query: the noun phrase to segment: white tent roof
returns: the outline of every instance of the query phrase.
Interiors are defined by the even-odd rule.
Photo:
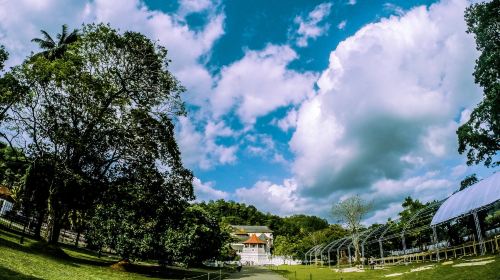
[[[493,203],[500,200],[500,171],[491,176],[465,189],[450,196],[440,207],[434,216],[431,222],[431,225],[436,225],[454,218],[458,217],[471,211]]]

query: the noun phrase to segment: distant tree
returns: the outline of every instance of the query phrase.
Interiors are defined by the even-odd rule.
[[[300,244],[299,243],[299,238],[291,236],[277,235],[279,236],[276,236],[273,242],[274,247],[273,254],[273,255],[277,256],[281,256],[285,258],[293,258],[297,257],[298,253],[297,250]]]
[[[301,214],[299,215],[294,215],[287,217],[283,218],[284,223],[279,230],[285,234],[292,235],[305,235],[324,229],[328,228],[329,226],[328,222],[324,219],[316,216],[310,216]]]
[[[403,210],[399,213],[400,219],[401,224],[406,224],[417,212],[426,206],[425,204],[421,203],[418,199],[414,199],[409,196],[404,199],[404,200],[402,204]]]
[[[500,0],[494,0],[474,4],[467,8],[465,15],[465,19],[468,27],[467,32],[474,34],[476,42],[477,48],[481,53],[476,62],[474,74],[475,80],[484,90],[483,100],[473,110],[468,121],[457,129],[459,146],[458,152],[467,154],[467,164],[478,164],[482,161],[486,167],[500,165],[500,160],[496,157],[500,149],[500,32]]]
[[[165,262],[169,263],[176,261],[183,263],[190,266],[195,265],[200,265],[205,260],[214,259],[219,257],[221,253],[221,249],[229,238],[229,233],[221,230],[216,218],[212,216],[204,209],[196,205],[186,208],[178,227],[172,227],[166,230],[163,236],[162,241],[163,248],[165,253],[159,258]]]
[[[35,38],[30,41],[37,43],[42,50],[41,55],[50,60],[61,58],[67,50],[69,45],[77,41],[78,37],[78,30],[76,29],[68,34],[68,29],[66,24],[62,25],[62,29],[61,33],[57,34],[57,43],[46,31],[42,30],[41,31],[43,38]]]
[[[368,213],[371,208],[371,205],[358,196],[352,196],[340,202],[333,206],[332,211],[333,216],[339,219],[339,221],[345,223],[352,237],[352,241],[355,251],[355,262],[360,264],[360,252],[359,237],[359,233],[362,228],[361,222],[364,216]]]
[[[479,181],[477,178],[476,173],[469,175],[464,178],[461,182],[459,191],[463,190],[472,185],[473,185]]]

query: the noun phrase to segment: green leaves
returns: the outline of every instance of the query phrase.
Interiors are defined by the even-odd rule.
[[[458,152],[467,154],[467,165],[483,163],[488,167],[494,167],[499,165],[500,161],[497,157],[500,147],[500,16],[500,0],[493,0],[495,1],[472,4],[465,12],[465,18],[468,28],[467,32],[474,34],[476,40],[477,48],[481,53],[476,63],[474,74],[475,80],[484,90],[484,98],[471,113],[470,119],[457,130],[459,145]]]
[[[114,249],[127,258],[137,258],[160,254],[153,245],[165,231],[179,222],[178,213],[182,213],[193,198],[192,173],[183,167],[178,146],[175,140],[173,118],[184,110],[180,95],[184,89],[166,67],[168,62],[165,49],[138,32],[121,33],[104,24],[83,25],[81,33],[69,32],[64,25],[56,43],[44,30],[42,39],[33,39],[45,50],[44,55],[36,55],[27,59],[10,74],[25,91],[8,113],[8,135],[25,144],[23,151],[31,161],[37,184],[30,184],[30,188],[41,188],[29,192],[41,198],[32,201],[32,208],[49,213],[50,240],[57,241],[59,225],[71,214],[73,218],[76,213],[89,218],[89,242],[98,246],[107,246]],[[34,167],[34,162],[44,162],[42,166]],[[44,201],[47,207],[39,206]]]

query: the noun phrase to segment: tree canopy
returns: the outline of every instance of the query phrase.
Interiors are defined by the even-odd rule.
[[[480,55],[476,62],[474,74],[475,82],[483,88],[484,92],[483,99],[473,110],[470,115],[470,119],[457,130],[459,146],[457,151],[467,154],[467,162],[469,165],[483,162],[486,167],[500,165],[500,160],[497,156],[500,149],[500,15],[500,0],[492,0],[494,1],[477,3],[470,6],[465,13],[465,19],[468,27],[467,32],[473,34],[475,38],[478,52],[480,50]]]
[[[116,249],[126,258],[151,254],[151,244],[137,248],[138,244],[147,244],[146,240],[158,240],[153,236],[165,231],[167,226],[180,219],[176,213],[183,211],[194,197],[192,187],[192,172],[183,167],[179,150],[174,137],[174,117],[185,112],[180,96],[184,89],[168,69],[167,50],[137,32],[119,32],[104,24],[84,25],[77,39],[71,34],[67,35],[65,26],[58,38],[66,51],[58,51],[51,55],[34,55],[12,70],[11,74],[24,90],[18,92],[20,99],[9,109],[7,138],[17,143],[30,162],[30,175],[25,188],[32,193],[47,193],[46,210],[33,200],[31,207],[40,211],[48,211],[48,241],[57,242],[62,223],[78,211],[79,215],[94,215],[100,219],[88,219],[108,226],[94,226],[89,234],[101,240],[101,245]],[[115,233],[119,233],[124,242],[117,242]],[[127,235],[133,228],[137,229],[133,235]]]

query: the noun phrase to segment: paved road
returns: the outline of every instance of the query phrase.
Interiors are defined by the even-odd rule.
[[[225,279],[231,279],[252,280],[284,280],[284,278],[277,274],[269,270],[264,268],[254,267],[243,267],[242,271],[233,273],[230,277]]]

